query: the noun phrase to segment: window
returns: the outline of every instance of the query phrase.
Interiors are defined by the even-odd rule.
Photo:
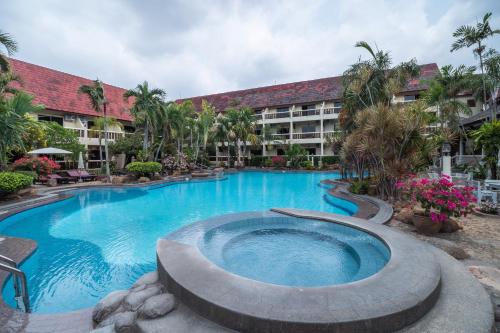
[[[135,128],[131,126],[124,126],[124,131],[128,133],[133,133],[135,132]]]
[[[38,115],[38,119],[39,121],[54,122],[58,123],[59,125],[63,126],[63,118],[61,117],[45,115]]]
[[[277,155],[280,156],[285,155],[285,151],[282,149],[278,148],[277,151]]]
[[[334,102],[334,108],[342,108],[342,103],[340,102]]]
[[[255,135],[260,136],[262,132],[262,129],[261,128],[257,128],[256,130],[255,128]]]
[[[302,127],[302,133],[309,133],[316,132],[316,127],[313,125],[307,125]]]
[[[474,99],[468,99],[467,102],[467,106],[470,107],[476,107],[476,100]]]
[[[289,128],[282,127],[284,128],[280,128],[277,130],[277,134],[289,134]]]
[[[287,107],[283,107],[281,108],[277,108],[277,113],[279,113],[288,112],[289,110],[289,108]]]
[[[306,148],[307,154],[310,155],[316,155],[316,148]]]
[[[416,100],[416,96],[414,95],[405,95],[404,98],[404,102],[409,102],[414,101]]]
[[[255,115],[261,115],[263,111],[262,109],[258,109],[254,110]]]
[[[316,108],[315,105],[302,105],[302,110],[314,110]]]

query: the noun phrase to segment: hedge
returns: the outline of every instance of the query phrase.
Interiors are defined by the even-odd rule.
[[[0,193],[4,192],[9,193],[13,193],[25,188],[29,187],[33,182],[33,177],[28,175],[23,174],[14,172],[0,172]]]
[[[162,166],[160,163],[156,162],[131,162],[133,163],[129,163],[126,167],[127,171],[134,173],[140,176],[149,176],[161,171],[162,170]]]

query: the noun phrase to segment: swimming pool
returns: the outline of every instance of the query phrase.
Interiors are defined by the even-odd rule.
[[[38,243],[38,250],[20,267],[27,273],[32,312],[49,313],[70,311],[92,306],[110,291],[129,288],[139,276],[156,268],[155,247],[158,238],[192,222],[227,213],[265,210],[275,207],[288,207],[317,210],[347,215],[353,215],[357,209],[356,204],[329,196],[326,189],[318,186],[320,180],[340,178],[337,173],[240,172],[233,174],[228,174],[226,180],[183,183],[139,188],[101,188],[75,191],[72,198],[26,211],[7,218],[0,223],[0,234],[33,239]],[[4,299],[12,305],[12,287],[8,285],[3,290]]]

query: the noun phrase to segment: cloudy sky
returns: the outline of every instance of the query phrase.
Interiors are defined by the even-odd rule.
[[[59,0],[3,1],[0,7],[0,30],[11,33],[19,43],[18,59],[93,79],[98,77],[108,83],[130,89],[145,79],[155,86],[165,89],[171,99],[329,76],[340,74],[360,56],[367,56],[362,51],[353,47],[356,41],[365,40],[381,49],[390,50],[394,63],[415,58],[421,63],[437,62],[441,66],[447,64],[476,64],[470,49],[449,54],[453,31],[461,24],[474,24],[488,11],[493,11],[492,26],[500,29],[500,0],[494,0],[386,0],[317,0],[206,1],[202,0],[177,1],[147,0],[88,0],[81,2]],[[500,51],[500,36],[488,40],[489,45]]]

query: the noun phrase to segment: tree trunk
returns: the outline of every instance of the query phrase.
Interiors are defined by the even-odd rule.
[[[104,128],[105,144],[105,148],[106,168],[106,173],[107,181],[110,182],[111,180],[110,168],[109,161],[108,141],[108,130],[106,108],[106,104],[104,104]]]
[[[144,129],[143,149],[145,151],[147,151],[148,147],[149,129],[148,122],[146,121]]]
[[[102,138],[101,131],[99,131],[98,139],[99,141],[99,151],[100,163],[100,167],[102,171],[103,164],[103,160],[102,143]]]

